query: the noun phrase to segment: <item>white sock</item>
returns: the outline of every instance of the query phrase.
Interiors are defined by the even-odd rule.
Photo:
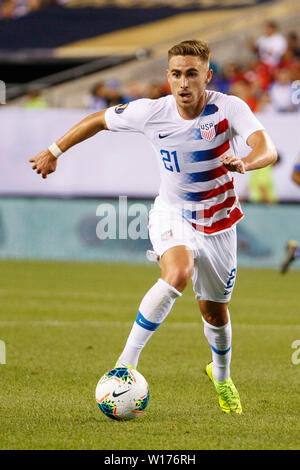
[[[138,315],[130,333],[124,349],[118,361],[119,364],[137,366],[140,353],[154,332],[167,316],[171,309],[177,297],[183,295],[160,277],[157,282],[147,293],[144,297],[140,305]]]
[[[231,344],[232,334],[230,317],[228,311],[228,316],[229,318],[228,323],[220,327],[214,326],[205,321],[203,317],[202,318],[204,325],[204,333],[207,339],[212,351],[213,369],[213,375],[217,381],[222,382],[230,377],[231,348]]]

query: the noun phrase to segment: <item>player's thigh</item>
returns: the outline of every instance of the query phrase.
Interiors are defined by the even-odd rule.
[[[150,212],[149,217],[149,234],[152,245],[155,252],[161,259],[167,251],[175,247],[180,247],[184,246],[189,248],[193,251],[196,245],[195,238],[192,226],[186,221],[168,205],[164,203],[157,197],[153,208]],[[177,257],[176,253],[175,255],[168,255],[171,264],[173,258]],[[182,258],[184,262],[184,256],[180,256],[179,263]]]
[[[170,248],[164,253],[160,261],[161,268],[162,272],[162,278],[171,285],[180,291],[182,291],[190,280],[193,274],[194,264],[194,257],[193,253],[189,247],[182,245]]]

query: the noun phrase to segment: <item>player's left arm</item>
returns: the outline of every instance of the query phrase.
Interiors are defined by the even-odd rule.
[[[276,149],[271,139],[265,130],[258,130],[250,135],[247,140],[247,145],[253,149],[245,158],[241,159],[239,157],[226,154],[223,155],[220,159],[225,167],[230,171],[235,171],[240,173],[244,173],[247,171],[263,168],[270,164],[274,164],[278,157]]]
[[[271,139],[265,130],[263,126],[244,101],[237,97],[228,95],[224,108],[227,118],[234,135],[236,134],[242,138],[252,150],[245,158],[240,158],[234,155],[224,154],[221,158],[223,165],[230,171],[242,173],[264,167],[270,164],[275,163],[278,157],[275,147]]]

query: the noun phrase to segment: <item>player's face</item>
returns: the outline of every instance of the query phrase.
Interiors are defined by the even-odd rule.
[[[179,56],[172,56],[169,61],[169,68],[167,72],[168,81],[170,85],[171,91],[175,98],[178,106],[183,109],[198,107],[202,102],[205,95],[205,90],[212,77],[212,70],[209,69],[209,63],[201,61],[198,56]]]

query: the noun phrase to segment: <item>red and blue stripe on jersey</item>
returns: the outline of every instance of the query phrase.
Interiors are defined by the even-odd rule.
[[[199,189],[207,183],[215,183],[213,188],[200,191],[186,192],[182,192],[183,199],[187,201],[197,202],[206,201],[208,204],[210,199],[215,199],[215,203],[209,207],[204,203],[204,209],[199,211],[199,218],[196,211],[184,211],[186,217],[191,220],[193,228],[208,234],[212,234],[229,228],[240,219],[243,215],[239,207],[232,208],[237,201],[234,190],[233,178],[224,182],[223,175],[229,176],[228,171],[224,166],[220,164],[219,157],[230,149],[229,137],[225,134],[228,129],[228,120],[224,119],[215,125],[215,137],[224,134],[224,141],[217,146],[209,149],[186,152],[182,155],[185,163],[202,163],[216,160],[216,167],[208,170],[185,173],[181,176],[181,181],[184,185],[196,183]],[[189,136],[189,140],[203,140],[201,133],[201,129],[192,129]],[[224,209],[227,209],[225,217],[215,221],[213,219],[215,214]]]

